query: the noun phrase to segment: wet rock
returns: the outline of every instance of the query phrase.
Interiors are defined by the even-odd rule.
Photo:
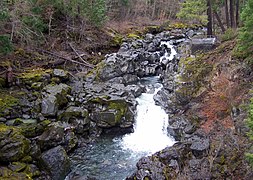
[[[53,180],[55,180],[64,179],[67,174],[69,173],[70,169],[70,161],[66,153],[66,152],[62,146],[58,146],[56,147],[51,149],[41,154],[40,162],[43,166],[43,170],[44,169],[49,172]]]
[[[11,162],[20,160],[28,154],[30,150],[30,140],[24,137],[17,128],[0,124],[0,161],[5,162]]]

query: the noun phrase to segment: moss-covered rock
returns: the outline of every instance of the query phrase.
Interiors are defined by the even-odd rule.
[[[31,85],[36,82],[40,82],[49,81],[49,80],[51,76],[52,70],[48,69],[47,70],[43,69],[34,69],[32,70],[25,72],[27,73],[22,73],[22,74],[18,76],[24,84]]]
[[[12,162],[6,167],[0,167],[0,179],[3,180],[17,180],[15,179],[24,180],[30,180],[36,177],[40,176],[40,174],[41,174],[39,170],[36,166],[32,164],[28,164],[19,162]]]
[[[0,117],[4,117],[10,114],[10,112],[14,106],[18,105],[19,101],[17,98],[11,95],[7,92],[2,91],[1,93],[0,91]]]
[[[5,162],[11,162],[20,160],[28,154],[30,150],[30,140],[24,137],[21,133],[17,128],[11,126],[7,126],[3,124],[0,124],[0,161]]]
[[[105,98],[98,97],[91,100],[91,102],[96,106],[103,106],[103,109],[93,111],[91,119],[96,122],[98,126],[104,128],[108,128],[117,126],[122,127],[131,127],[133,124],[133,114],[129,107],[129,104],[123,99],[112,100],[108,100]]]
[[[184,104],[188,103],[192,98],[196,96],[203,85],[205,86],[208,79],[207,78],[211,71],[212,73],[213,66],[205,61],[202,55],[198,57],[193,57],[181,58],[179,62],[180,76],[178,77],[176,93],[177,100],[179,103]]]
[[[46,121],[43,121],[37,124],[38,123],[23,123],[17,127],[24,136],[28,138],[31,138],[41,135],[51,122],[48,120],[44,120]]]
[[[49,127],[38,137],[38,142],[42,150],[47,150],[54,147],[61,145],[65,148],[66,151],[70,151],[71,150],[77,145],[77,141],[78,141],[73,131],[73,128],[68,124],[67,123],[55,122],[56,123],[51,123]]]

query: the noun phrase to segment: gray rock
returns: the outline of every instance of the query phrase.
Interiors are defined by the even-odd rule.
[[[193,153],[196,158],[201,158],[208,153],[209,148],[210,146],[209,139],[200,139],[198,140],[193,142],[191,146],[190,145],[190,149],[191,149]]]
[[[49,94],[51,95],[49,95],[42,99],[41,106],[41,113],[45,116],[55,116],[57,111],[58,111],[59,104],[58,106],[57,101],[57,100],[56,96]]]
[[[52,178],[52,180],[55,180],[64,179],[66,175],[70,172],[70,162],[69,157],[68,157],[66,152],[62,146],[58,146],[56,147],[51,149],[43,153],[42,154],[40,160],[40,161],[43,166],[43,168],[49,172]]]
[[[41,103],[41,113],[45,116],[55,116],[57,111],[61,108],[59,107],[62,106],[68,102],[67,98],[67,94],[70,93],[71,89],[70,86],[69,86],[65,84],[60,84],[58,85],[50,85],[46,86],[43,90],[44,91],[43,94],[44,96]]]
[[[137,85],[129,85],[127,86],[126,86],[125,90],[129,92],[134,95],[135,98],[139,96],[143,93],[145,92],[145,88]]]
[[[61,145],[66,149],[64,150],[69,151],[72,149],[77,145],[77,141],[78,141],[74,133],[73,132],[73,127],[66,123],[57,122],[55,123],[51,123],[49,128],[43,132],[43,134],[38,137],[38,142],[42,150],[47,150],[53,147],[55,147],[59,145]]]
[[[133,84],[137,82],[138,82],[139,79],[137,75],[127,74],[123,76],[123,77],[125,84],[130,85],[128,84]]]
[[[64,70],[60,69],[54,69],[53,71],[53,75],[54,77],[58,77],[66,80],[67,78],[68,80],[68,72]]]

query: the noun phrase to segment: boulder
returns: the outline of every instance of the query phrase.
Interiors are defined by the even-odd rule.
[[[24,137],[17,128],[11,126],[7,126],[3,124],[0,124],[0,161],[3,162],[11,162],[20,160],[28,154],[30,150],[30,140]]]
[[[195,141],[191,144],[190,148],[192,151],[192,152],[196,158],[201,158],[208,153],[209,147],[210,149],[210,144],[209,139],[205,139],[201,138],[201,139]]]
[[[85,109],[80,107],[70,106],[59,116],[59,118],[61,121],[68,122],[74,129],[76,133],[81,134],[82,134],[88,131],[89,129],[89,125],[90,121],[88,111]]]
[[[58,85],[47,85],[43,90],[43,96],[44,96],[41,103],[41,113],[45,116],[55,116],[57,111],[64,105],[68,102],[66,95],[69,94],[71,89],[70,86],[69,86],[65,84],[60,84]]]
[[[125,101],[127,100],[122,99],[108,100],[97,98],[93,100],[92,104],[94,108],[93,109],[92,107],[93,111],[91,115],[91,120],[95,122],[96,122],[97,126],[101,127],[102,128],[108,128],[115,127],[115,126],[124,128],[131,127],[132,127],[134,120],[134,114],[130,108],[130,104]]]
[[[51,123],[49,127],[43,133],[43,134],[38,137],[38,143],[40,146],[42,150],[47,150],[53,147],[55,147],[59,145],[61,145],[66,149],[64,150],[69,151],[73,149],[77,144],[78,140],[73,131],[73,127],[66,123],[57,122],[55,123]]]
[[[67,80],[68,80],[69,76],[68,72],[64,70],[60,69],[54,69],[52,75],[54,76],[52,77],[57,77],[61,79],[62,81]]]
[[[42,154],[40,158],[40,162],[42,166],[42,168],[46,170],[51,176],[52,180],[55,180],[64,179],[66,176],[70,171],[70,160],[66,152],[62,146],[57,146],[43,153]]]

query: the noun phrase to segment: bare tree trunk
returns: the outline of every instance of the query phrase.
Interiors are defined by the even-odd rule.
[[[239,23],[239,0],[236,0],[236,27],[238,27]]]
[[[213,34],[212,31],[212,13],[211,0],[207,0],[207,8],[208,6],[207,13],[208,18],[207,29],[207,35],[209,36]]]
[[[230,22],[231,28],[235,28],[235,24],[234,11],[234,0],[230,0]]]
[[[230,27],[230,23],[228,22],[230,22],[229,18],[228,5],[228,0],[225,0],[225,9],[226,23],[228,29]]]
[[[225,29],[224,25],[223,25],[219,15],[217,12],[217,11],[214,10],[214,15],[217,20],[218,24],[224,34],[225,31]]]

